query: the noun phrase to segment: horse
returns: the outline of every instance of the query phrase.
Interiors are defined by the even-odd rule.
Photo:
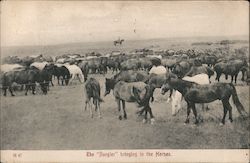
[[[54,66],[53,75],[57,77],[58,83],[59,86],[60,84],[59,80],[60,81],[61,79],[61,85],[64,85],[65,82],[65,85],[68,85],[70,78],[70,73],[69,71],[64,65],[60,64],[55,64]]]
[[[200,85],[196,83],[183,80],[179,79],[174,79],[168,78],[167,82],[162,88],[162,95],[170,89],[174,89],[179,91],[182,95],[187,103],[187,117],[185,121],[185,124],[189,123],[189,117],[191,108],[195,117],[195,124],[199,123],[197,116],[197,112],[195,106],[196,103],[208,103],[212,102],[216,100],[221,100],[223,105],[224,111],[223,117],[221,121],[220,125],[224,125],[225,123],[225,118],[228,111],[229,111],[229,118],[230,122],[233,122],[232,113],[232,108],[229,102],[230,97],[232,96],[234,104],[235,104],[238,111],[242,117],[247,117],[248,115],[243,106],[239,100],[236,90],[233,84],[231,83],[219,83]]]
[[[122,45],[122,42],[126,41],[123,39],[119,39],[117,40],[116,40],[113,42],[114,44],[115,47],[117,44]]]
[[[84,77],[81,69],[76,65],[74,65],[64,64],[64,65],[68,70],[70,74],[71,77],[68,84],[70,84],[75,78],[76,76],[81,84],[82,83],[84,82]]]
[[[115,75],[111,78],[106,78],[105,85],[105,90],[106,88],[105,92],[104,96],[105,96],[110,93],[110,92],[114,87],[116,83],[120,81],[131,82],[138,82],[140,81],[145,82],[149,79],[149,75],[145,72],[141,71],[134,71],[130,70],[128,71],[122,71]]]
[[[78,65],[82,71],[83,75],[84,75],[84,81],[86,82],[88,78],[89,68],[88,62],[87,61],[83,61],[78,64]]]
[[[171,97],[170,95],[171,102],[172,116],[174,116],[180,111],[182,107],[181,104],[182,98],[182,94],[177,90],[175,90],[172,95]],[[182,80],[194,82],[201,85],[208,84],[210,83],[209,78],[207,74],[199,74],[191,77],[187,76],[185,76]],[[204,105],[206,104],[202,104],[202,107],[204,111],[205,106]],[[209,107],[207,106],[205,107],[207,108]],[[161,89],[163,89],[162,87]]]
[[[137,70],[141,67],[140,62],[138,59],[131,58],[133,59],[124,60],[126,61],[121,62],[120,67],[120,69],[124,71],[129,70]]]
[[[116,83],[113,89],[113,93],[116,101],[118,105],[119,117],[120,120],[122,120],[121,105],[122,102],[123,114],[123,118],[126,119],[127,119],[126,109],[125,102],[135,102],[139,104],[139,107],[145,107],[142,109],[146,110],[146,114],[145,114],[143,122],[145,123],[147,120],[147,112],[151,113],[150,114],[151,122],[152,125],[154,122],[154,116],[153,116],[151,108],[149,104],[149,100],[152,95],[153,90],[152,87],[151,87],[143,82],[132,82],[128,83],[123,81],[118,81],[120,82]]]
[[[85,103],[85,111],[87,110],[87,106],[89,106],[90,110],[91,118],[93,118],[93,114],[91,102],[91,98],[93,99],[93,103],[95,106],[95,111],[99,110],[98,111],[99,115],[99,118],[101,118],[100,103],[100,102],[104,102],[103,101],[100,96],[100,86],[99,82],[95,79],[93,78],[89,78],[85,83],[85,87],[84,85],[85,91],[84,90],[85,94],[85,98],[86,96]]]
[[[239,70],[242,72],[242,76],[241,80],[244,81],[245,81],[245,78],[246,74],[245,76],[246,72],[250,71],[249,70],[249,66],[244,66]]]
[[[220,62],[214,65],[214,69],[217,75],[216,78],[217,81],[219,82],[221,74],[223,73],[225,74],[225,78],[226,80],[228,79],[228,75],[231,75],[231,82],[232,84],[234,79],[235,81],[235,85],[237,81],[237,78],[238,74],[242,67],[247,66],[247,62],[244,60],[245,61],[238,59],[234,59],[236,60],[230,60],[227,62]]]
[[[205,56],[201,56],[200,59],[203,64],[206,64],[210,67],[214,66],[217,62],[218,58],[215,56],[211,56],[207,55]]]
[[[187,76],[191,76],[191,77],[196,75],[201,74],[203,73],[208,75],[209,81],[212,75],[214,75],[214,72],[210,67],[206,66],[194,66],[196,65],[192,66],[190,70],[184,75]]]
[[[43,72],[37,69],[24,69],[26,70],[14,71],[10,71],[3,74],[2,84],[4,92],[4,96],[8,95],[7,94],[7,89],[9,89],[9,91],[11,94],[11,96],[15,96],[13,93],[12,89],[12,85],[14,82],[18,84],[25,85],[26,90],[25,95],[27,95],[29,89],[31,88],[32,90],[32,94],[36,94],[35,93],[36,82],[39,83],[44,94],[47,94],[47,88],[46,79],[44,78],[46,74],[45,73],[47,72]]]
[[[186,61],[179,61],[181,62],[177,62],[174,67],[172,71],[172,72],[178,76],[180,78],[184,77],[185,75],[190,69],[192,65],[188,62]]]

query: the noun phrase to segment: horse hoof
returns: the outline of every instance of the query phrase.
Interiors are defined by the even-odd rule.
[[[155,122],[155,119],[153,117],[151,120],[151,124],[152,126]]]
[[[124,119],[127,119],[127,115],[124,115]]]
[[[224,124],[222,122],[218,125],[223,126],[224,126]]]
[[[146,118],[145,120],[144,118],[142,122],[145,124],[147,122]]]
[[[122,116],[119,116],[119,120],[122,120]]]
[[[13,93],[11,96],[15,96]],[[5,96],[6,96],[6,95],[5,94]]]

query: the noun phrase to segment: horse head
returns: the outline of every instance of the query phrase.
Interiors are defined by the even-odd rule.
[[[161,88],[161,94],[164,95],[165,95],[165,93],[169,91],[171,89],[172,89],[169,84],[169,82],[165,83]]]
[[[110,79],[106,78],[105,85],[105,92],[104,96],[108,95],[113,88],[114,88],[115,84],[115,83],[114,79]]]

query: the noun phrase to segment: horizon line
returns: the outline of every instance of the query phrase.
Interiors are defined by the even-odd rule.
[[[164,37],[148,38],[131,39],[125,39],[125,41],[137,41],[152,40],[156,40],[173,39],[190,38],[204,38],[221,37],[247,37],[246,41],[247,40],[249,40],[249,35],[245,34],[246,35],[228,35],[212,36],[185,36],[169,37]],[[115,40],[107,40],[105,41],[86,41],[72,42],[58,43],[54,44],[34,45],[30,44],[16,45],[4,45],[4,46],[0,44],[1,48],[17,47],[21,47],[38,46],[57,46],[70,44],[74,44],[89,43],[96,43],[111,42]]]

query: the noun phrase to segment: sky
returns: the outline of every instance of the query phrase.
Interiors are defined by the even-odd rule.
[[[220,1],[216,2],[206,1],[190,1],[186,2],[182,1],[177,1],[173,2],[169,1],[132,1],[91,1],[5,1],[1,1],[1,46],[26,45],[43,45],[67,43],[78,42],[85,42],[108,41],[123,38],[126,40],[134,40],[158,38],[183,37],[216,36],[249,35],[249,3],[241,1]]]

